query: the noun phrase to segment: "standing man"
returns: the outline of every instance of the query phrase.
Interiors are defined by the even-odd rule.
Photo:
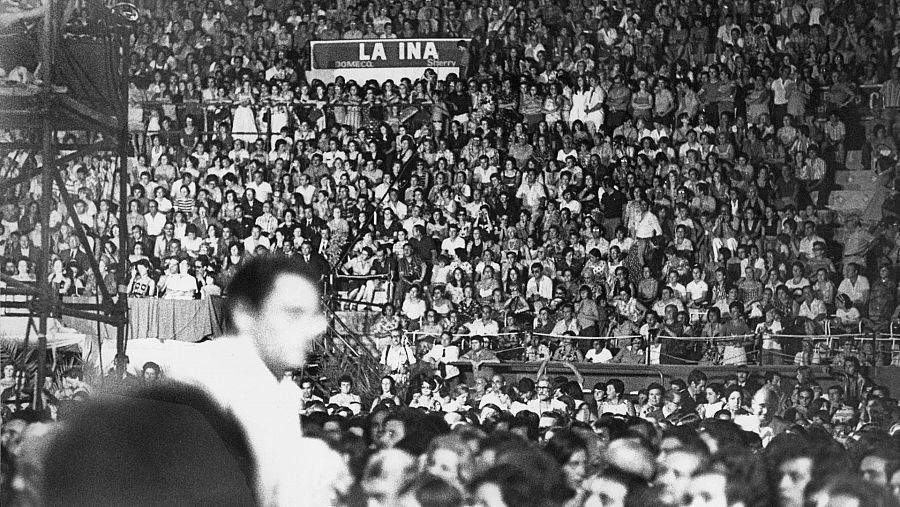
[[[328,505],[334,500],[333,486],[346,471],[340,457],[319,440],[303,438],[299,422],[301,391],[293,381],[279,381],[284,371],[302,367],[313,344],[326,329],[326,319],[320,308],[319,287],[293,258],[266,255],[250,258],[236,274],[229,285],[226,312],[226,336],[199,344],[158,344],[145,352],[154,355],[169,379],[185,382],[201,387],[215,400],[234,415],[243,427],[256,464],[257,497],[262,505]],[[134,356],[138,352],[130,346],[129,352]]]
[[[780,76],[772,82],[771,87],[773,94],[773,101],[774,105],[772,121],[773,125],[780,126],[784,117],[787,112],[787,105],[788,101],[787,94],[787,89],[792,82],[790,79],[790,68],[784,65],[780,71]]]

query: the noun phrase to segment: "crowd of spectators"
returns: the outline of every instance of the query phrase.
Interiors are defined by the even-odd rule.
[[[97,295],[101,284],[114,291],[118,258],[128,256],[129,296],[186,299],[219,295],[243,260],[266,251],[299,258],[353,309],[383,309],[390,328],[396,315],[412,346],[424,337],[433,344],[443,332],[497,336],[488,348],[520,351],[511,358],[537,359],[548,354],[579,358],[594,346],[586,339],[562,348],[561,336],[620,338],[607,345],[619,361],[640,361],[641,354],[629,354],[632,336],[640,336],[649,361],[725,364],[829,361],[837,349],[780,336],[889,332],[899,313],[897,271],[900,244],[896,169],[900,73],[895,64],[892,7],[881,1],[872,17],[862,3],[740,2],[732,4],[599,2],[458,4],[430,1],[282,5],[278,2],[143,2],[134,40],[129,114],[132,148],[128,202],[117,202],[113,158],[101,154],[68,163],[64,179],[90,246],[78,241],[73,219],[57,197],[51,216],[51,244],[42,246],[37,179],[3,194],[0,248],[4,275],[33,283],[40,251],[51,250],[50,279],[61,295]],[[387,82],[306,81],[310,39],[397,37],[459,37],[466,52],[460,72],[441,80],[433,70]],[[878,178],[877,189],[859,216],[834,214],[827,207],[836,171],[845,169],[850,151]],[[39,162],[33,150],[5,150],[1,175],[13,177]],[[873,364],[893,364],[889,342],[878,342],[869,355]],[[120,206],[128,207],[127,230],[121,231],[115,216]],[[28,139],[28,129],[6,132],[6,139]],[[92,255],[99,260],[101,281],[87,263]],[[128,252],[117,251],[122,234],[127,235]],[[860,117],[869,102],[875,118]],[[72,132],[64,141],[89,141]]]
[[[380,398],[363,402],[347,377],[330,393],[311,379],[299,378],[305,432],[329,441],[351,464],[354,488],[342,493],[350,505],[461,505],[465,498],[484,505],[895,505],[900,485],[896,400],[864,376],[865,368],[900,363],[888,337],[900,314],[897,271],[900,253],[897,147],[900,83],[894,31],[895,2],[752,1],[705,3],[695,1],[451,2],[439,0],[304,2],[142,1],[131,58],[129,199],[118,202],[114,158],[99,153],[63,168],[78,223],[54,194],[49,244],[42,244],[38,180],[2,193],[0,248],[5,285],[34,282],[42,250],[50,252],[49,279],[61,296],[94,296],[102,284],[115,293],[118,260],[128,256],[128,297],[200,298],[219,295],[250,257],[267,254],[296,257],[348,310],[378,310],[372,331],[385,371]],[[388,82],[306,81],[309,40],[445,37],[468,41],[460,73],[439,80],[433,69]],[[741,367],[719,384],[702,373],[628,394],[618,378],[589,387],[577,380],[543,375],[508,384],[502,375],[477,375],[465,385],[453,360],[471,361],[477,373],[496,360],[561,361],[580,379],[577,362],[799,365],[795,389],[783,392],[776,372],[757,380]],[[826,205],[851,152],[878,184],[859,216],[832,213]],[[4,481],[20,467],[42,431],[13,420],[3,426]],[[91,398],[91,389],[75,368],[48,384],[47,399],[61,402]],[[35,151],[3,149],[0,178],[13,177],[42,162]],[[22,406],[24,373],[4,367],[4,411]],[[830,363],[847,380],[817,386],[805,366]],[[148,362],[141,377],[110,377],[111,384],[156,384],[161,369]],[[28,128],[3,133],[3,141],[29,139]],[[127,230],[120,230],[115,212],[128,209]],[[91,244],[82,244],[73,230],[81,224]],[[100,279],[87,264],[90,256],[100,260]],[[63,141],[97,141],[72,132]],[[128,252],[118,251],[120,235],[128,235]],[[827,333],[844,339],[811,340]],[[875,118],[859,114],[869,104]]]
[[[378,396],[362,399],[351,376],[343,376],[331,385],[286,372],[285,381],[294,381],[301,408],[300,422],[305,438],[324,442],[339,459],[331,460],[324,451],[304,458],[325,468],[344,463],[348,469],[320,488],[328,488],[334,505],[355,506],[619,506],[642,505],[679,506],[896,506],[900,500],[900,411],[888,388],[869,381],[852,356],[840,368],[846,380],[821,384],[808,367],[799,366],[793,379],[772,371],[759,378],[742,366],[722,378],[710,378],[699,369],[663,385],[654,381],[637,392],[626,392],[623,381],[613,378],[589,387],[574,366],[574,376],[548,376],[543,369],[534,377],[511,379],[499,373],[478,377],[472,389],[455,376],[443,379],[438,371],[414,378],[405,392],[399,392],[393,378],[385,375]],[[10,416],[11,400],[3,408],[3,505],[91,505],[82,499],[127,498],[132,502],[176,494],[231,504],[227,496],[261,479],[239,433],[224,433],[231,414],[220,414],[185,442],[179,410],[163,410],[148,422],[147,413],[132,410],[142,400],[173,399],[211,419],[215,404],[189,397],[178,383],[160,375],[159,365],[147,363],[141,377],[110,372],[103,387],[134,398],[112,397],[79,413],[70,404],[94,395],[75,371],[67,373],[63,386],[48,401],[60,415],[60,425],[33,422],[27,409]],[[195,489],[223,468],[193,441],[211,431],[230,437],[223,465],[243,458],[244,476],[225,476],[208,489]],[[150,470],[171,454],[182,458],[169,462],[169,473],[185,473],[194,480],[160,481]],[[136,469],[123,466],[137,458],[132,466],[149,471],[144,478],[126,477]],[[122,481],[110,480],[109,474],[128,478]],[[72,453],[83,447],[89,456]]]

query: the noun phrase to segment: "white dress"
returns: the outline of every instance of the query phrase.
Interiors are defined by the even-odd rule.
[[[601,108],[586,114],[586,118],[585,121],[588,126],[588,131],[592,132],[604,125],[605,115],[603,108]],[[587,94],[586,104],[588,108],[591,108],[602,104],[605,100],[605,93],[603,89],[598,86],[593,88]]]
[[[247,145],[255,143],[259,136],[254,114],[253,110],[250,106],[252,97],[249,93],[241,92],[237,94],[236,99],[240,104],[234,111],[232,126],[232,134],[233,138],[242,140]]]
[[[574,92],[571,99],[572,101],[572,105],[569,117],[570,125],[579,119],[583,123],[587,122],[587,114],[585,110],[587,106],[588,97],[590,92],[582,90]]]
[[[288,109],[287,104],[290,103],[291,98],[290,93],[278,95],[276,103],[271,107],[271,131],[273,134],[280,133],[282,128],[286,127],[288,124]]]

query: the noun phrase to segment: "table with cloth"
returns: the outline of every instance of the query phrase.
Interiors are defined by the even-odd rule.
[[[197,300],[173,300],[150,298],[129,298],[128,302],[129,310],[128,339],[142,339],[173,340],[197,342],[208,336],[221,335],[224,315],[224,300],[220,297],[210,297]],[[97,335],[97,322],[71,317],[63,317],[63,322],[68,326],[92,335]],[[112,325],[100,324],[100,339],[105,340],[116,340],[116,330]],[[66,300],[76,303],[92,303],[96,301],[92,298],[71,298]]]

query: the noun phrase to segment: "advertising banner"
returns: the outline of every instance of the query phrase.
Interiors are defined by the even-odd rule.
[[[310,42],[310,68],[308,80],[319,79],[329,82],[339,75],[348,80],[353,79],[360,83],[373,78],[381,82],[388,79],[398,80],[405,77],[414,80],[422,77],[425,71],[430,68],[437,72],[439,78],[443,79],[450,73],[459,74],[462,59],[467,51],[468,39],[381,39],[314,41]],[[459,42],[463,42],[462,49]]]

